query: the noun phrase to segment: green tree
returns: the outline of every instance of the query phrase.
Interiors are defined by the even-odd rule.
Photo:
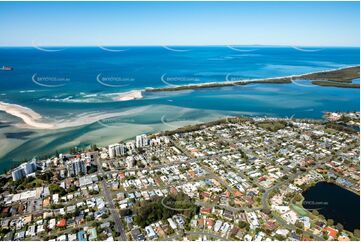
[[[241,228],[245,228],[249,226],[249,224],[248,223],[244,221],[240,221],[238,224],[239,227]]]
[[[319,214],[319,213],[315,208],[313,211],[312,209],[312,214],[316,216],[320,215]]]
[[[66,195],[67,193],[67,191],[63,188],[56,184],[52,184],[50,185],[49,186],[49,190],[51,194],[57,194],[57,193],[61,195],[62,196]]]
[[[332,226],[334,224],[334,220],[332,219],[327,219],[327,224],[328,226]]]
[[[355,229],[353,232],[353,234],[356,238],[360,238],[360,230],[359,229]]]
[[[294,198],[296,202],[300,202],[302,199],[303,198],[301,194],[299,193],[297,193]]]
[[[340,231],[342,231],[344,228],[342,224],[341,223],[337,223],[336,226],[336,228]]]

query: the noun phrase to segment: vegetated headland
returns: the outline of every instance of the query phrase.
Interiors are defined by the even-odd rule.
[[[160,88],[148,88],[144,91],[149,92],[176,91],[188,90],[206,88],[216,88],[230,86],[236,86],[252,84],[261,83],[285,84],[294,82],[296,80],[311,80],[313,85],[324,86],[328,86],[344,88],[360,88],[360,84],[356,83],[352,83],[352,79],[360,78],[360,65],[357,66],[347,67],[333,70],[323,71],[311,73],[281,77],[258,79],[232,81],[218,82],[198,84],[194,84],[175,86],[166,87]]]

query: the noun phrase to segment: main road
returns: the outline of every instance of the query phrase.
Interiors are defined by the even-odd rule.
[[[115,226],[115,230],[119,233],[119,240],[126,241],[127,239],[125,231],[121,222],[121,219],[119,214],[113,202],[112,195],[107,186],[107,184],[105,180],[106,178],[106,174],[102,168],[102,166],[99,160],[100,159],[97,159],[98,171],[103,175],[102,184],[102,188],[103,195],[106,200],[109,207],[109,209],[112,215]]]

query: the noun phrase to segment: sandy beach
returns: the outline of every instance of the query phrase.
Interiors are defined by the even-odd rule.
[[[109,118],[116,117],[133,114],[137,113],[142,112],[148,108],[147,106],[137,108],[128,110],[122,112],[104,113],[95,112],[91,113],[86,113],[78,116],[73,119],[69,120],[45,121],[43,120],[41,115],[29,108],[19,105],[2,102],[0,102],[0,111],[3,111],[18,118],[22,119],[25,124],[25,128],[46,129],[56,129],[74,127],[83,125],[93,123],[100,120]]]
[[[118,93],[120,94],[112,100],[116,101],[127,101],[132,100],[139,99],[143,98],[142,93],[142,91],[138,90],[135,90],[131,91],[122,93]]]
[[[39,121],[42,118],[41,115],[26,107],[24,107],[19,105],[2,102],[0,102],[0,111],[3,111],[9,114],[17,117],[23,120],[25,124],[26,124],[31,127],[39,129],[52,129],[56,127],[52,124],[43,123]]]

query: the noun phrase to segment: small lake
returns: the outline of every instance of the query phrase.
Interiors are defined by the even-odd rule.
[[[345,227],[343,228],[352,232],[355,229],[360,229],[360,197],[354,193],[347,190],[337,185],[331,183],[323,182],[319,182],[314,186],[302,193],[305,199],[303,203],[303,207],[307,209],[317,209],[320,214],[324,215],[326,219],[333,219],[335,224],[340,223]]]

